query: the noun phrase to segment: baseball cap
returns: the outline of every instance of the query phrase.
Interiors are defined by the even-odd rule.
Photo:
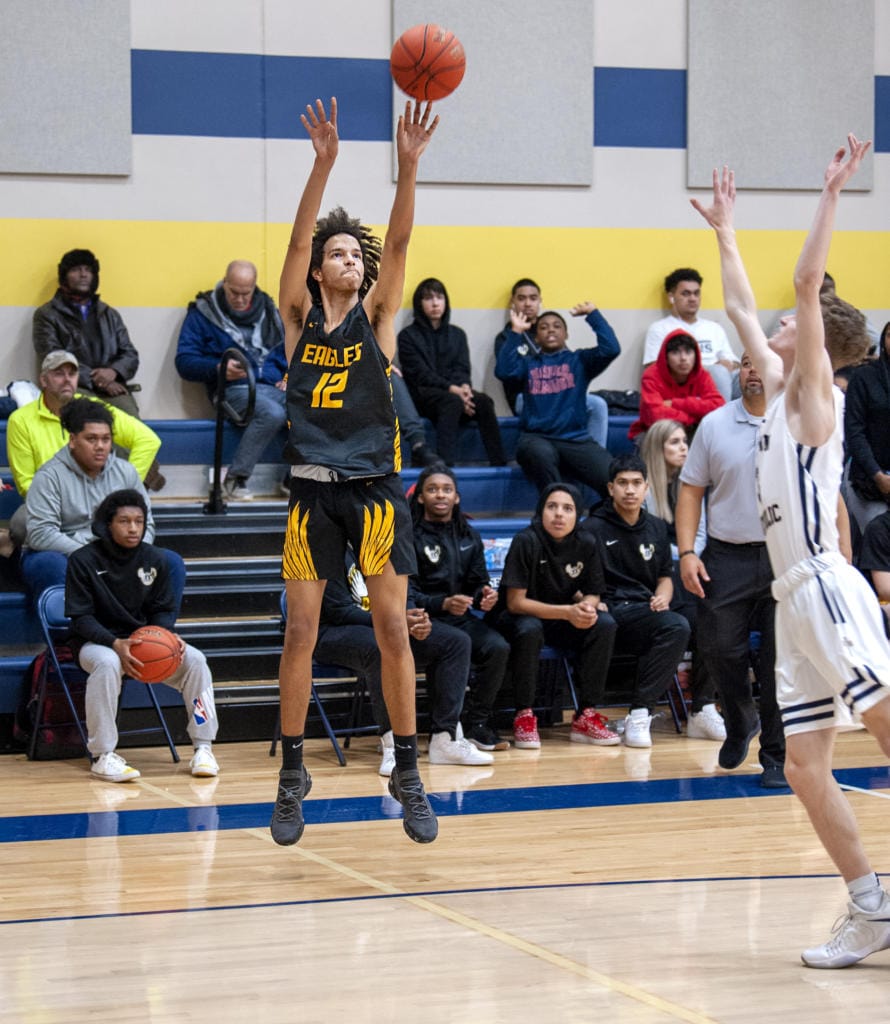
[[[41,373],[58,368],[64,365],[71,365],[76,368],[80,368],[77,358],[70,352],[63,350],[54,350],[47,354],[42,363],[41,368]]]

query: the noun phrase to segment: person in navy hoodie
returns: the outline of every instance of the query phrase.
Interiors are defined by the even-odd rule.
[[[520,311],[510,308],[511,329],[497,357],[495,375],[502,381],[520,388],[523,397],[516,457],[527,477],[541,490],[553,483],[570,478],[605,494],[611,457],[607,449],[591,439],[588,428],[587,387],[620,354],[620,345],[614,332],[593,302],[581,302],[569,310],[573,316],[583,316],[597,337],[597,346],[575,350],[567,348],[568,331],[565,319],[555,311],[542,312],[535,323],[535,343],[539,351],[531,352],[524,332],[530,328],[530,320]]]

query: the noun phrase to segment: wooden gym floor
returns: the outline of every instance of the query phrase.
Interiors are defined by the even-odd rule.
[[[671,1021],[774,1024],[890,1020],[890,951],[846,971],[813,971],[800,966],[799,949],[825,940],[846,894],[791,792],[759,788],[756,742],[743,769],[727,774],[716,769],[717,744],[657,730],[652,751],[572,745],[565,726],[544,732],[543,750],[499,753],[492,768],[430,766],[423,757],[422,771],[440,817],[440,838],[430,846],[416,846],[403,834],[399,811],[376,772],[378,757],[373,737],[354,739],[347,768],[338,767],[327,741],[310,741],[307,759],[314,781],[302,843],[289,849],[276,847],[267,832],[278,767],[264,743],[217,745],[222,772],[216,781],[190,778],[187,749],[179,766],[160,747],[128,751],[128,759],[144,773],[136,784],[114,785],[90,780],[86,761],[30,763],[18,756],[0,759],[0,953],[0,1021],[20,1024],[166,1022],[391,1022],[610,1021],[652,1024]],[[836,762],[878,870],[890,874],[887,834],[890,772],[867,733],[841,735]]]

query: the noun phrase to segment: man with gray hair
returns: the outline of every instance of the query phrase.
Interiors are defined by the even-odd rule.
[[[254,413],[233,456],[223,487],[225,496],[233,500],[249,500],[254,497],[246,484],[267,445],[287,425],[285,393],[279,381],[268,382],[262,373],[264,364],[271,350],[284,341],[284,328],[273,298],[257,287],[257,267],[248,260],[234,260],[228,265],[224,278],[213,289],[198,294],[189,307],[179,335],[175,365],[182,379],[204,383],[212,402],[224,397],[217,394],[219,366],[224,350],[236,347],[250,363],[256,379],[256,396]],[[244,368],[239,362],[229,358],[226,367],[225,401],[239,417],[246,411],[249,391]]]

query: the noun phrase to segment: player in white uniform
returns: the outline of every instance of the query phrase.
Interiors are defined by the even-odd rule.
[[[756,302],[735,240],[733,221],[735,186],[731,171],[714,172],[712,206],[691,202],[716,232],[720,252],[726,310],[763,379],[768,405],[758,447],[758,499],[775,581],[778,696],[786,735],[786,777],[804,806],[823,845],[847,883],[850,899],[848,911],[826,943],[801,953],[808,967],[844,968],[890,945],[890,896],[882,888],[867,859],[850,805],[830,773],[836,731],[860,721],[878,740],[885,754],[890,758],[890,653],[876,598],[842,553],[837,523],[843,445],[841,396],[833,386],[832,365],[840,366],[850,353],[840,349],[850,340],[825,329],[819,291],[829,250],[838,196],[871,145],[848,136],[849,158],[841,148],[829,164],[815,219],[795,269],[796,316],[783,318],[779,332],[767,342],[757,316]],[[866,351],[867,336],[859,342]]]

